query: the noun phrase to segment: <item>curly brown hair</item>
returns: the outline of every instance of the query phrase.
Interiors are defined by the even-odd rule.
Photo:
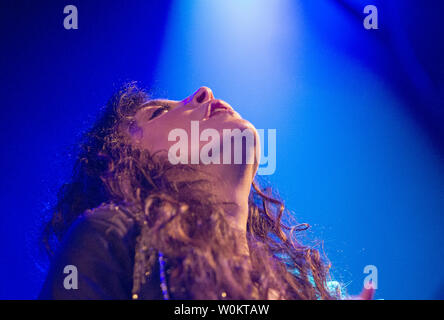
[[[169,164],[162,156],[135,148],[123,133],[122,126],[131,126],[135,112],[149,99],[148,94],[134,83],[129,83],[117,92],[109,101],[98,120],[82,138],[70,181],[61,187],[55,204],[51,210],[51,218],[45,226],[43,241],[50,255],[75,219],[89,209],[93,209],[104,203],[124,205],[133,216],[139,227],[140,233],[137,239],[133,280],[133,293],[137,293],[144,280],[145,271],[152,266],[156,254],[160,251],[171,261],[172,268],[169,285],[174,298],[209,299],[268,299],[272,293],[278,299],[333,299],[337,297],[328,290],[329,265],[317,249],[302,244],[296,235],[309,227],[305,224],[287,224],[282,221],[285,213],[287,222],[293,219],[280,200],[273,196],[270,190],[262,191],[257,182],[253,182],[249,198],[249,213],[246,233],[242,234],[227,222],[224,206],[212,192],[206,175],[191,166]],[[249,256],[242,251],[239,239],[242,235],[248,239]]]

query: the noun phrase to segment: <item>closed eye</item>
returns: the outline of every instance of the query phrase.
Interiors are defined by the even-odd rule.
[[[149,120],[151,120],[159,116],[164,113],[168,112],[171,108],[170,106],[164,105],[162,106],[161,106],[154,111],[150,117]]]

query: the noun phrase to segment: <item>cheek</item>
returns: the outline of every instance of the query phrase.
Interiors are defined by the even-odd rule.
[[[170,128],[166,126],[166,124],[159,122],[155,122],[148,124],[143,127],[143,137],[141,141],[142,146],[147,149],[151,152],[155,152],[167,148],[168,139],[168,135]]]
[[[182,114],[166,114],[157,120],[149,123],[146,123],[143,127],[143,137],[141,141],[143,147],[153,153],[154,152],[164,150],[168,150],[171,145],[175,143],[174,141],[168,141],[168,137],[171,131],[178,128],[183,129],[189,134],[190,130],[190,126],[191,120],[187,119],[186,115]]]

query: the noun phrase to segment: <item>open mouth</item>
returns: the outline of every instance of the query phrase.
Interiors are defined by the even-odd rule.
[[[209,107],[209,118],[214,116],[217,114],[221,113],[228,112],[231,114],[233,114],[233,112],[232,108],[218,101],[215,102],[210,104]]]

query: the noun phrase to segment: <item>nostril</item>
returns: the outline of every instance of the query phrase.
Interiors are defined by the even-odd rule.
[[[197,96],[196,100],[198,103],[202,103],[205,99],[207,94],[206,91],[207,90],[202,90],[202,92]]]

